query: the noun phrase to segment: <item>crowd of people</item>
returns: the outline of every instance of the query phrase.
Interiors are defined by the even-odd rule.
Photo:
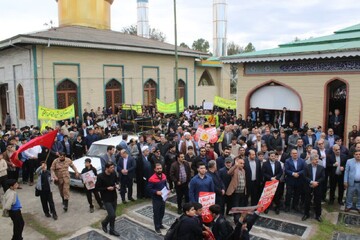
[[[45,216],[58,219],[51,193],[51,181],[55,182],[59,189],[63,202],[64,212],[68,209],[70,176],[68,168],[72,167],[76,176],[91,170],[97,175],[96,169],[91,165],[91,159],[85,159],[85,169],[77,169],[71,161],[83,157],[94,141],[120,134],[123,140],[115,147],[109,146],[106,153],[101,157],[102,171],[98,176],[95,189],[86,191],[90,212],[94,212],[92,194],[101,208],[106,210],[108,215],[102,222],[103,230],[117,236],[114,225],[117,202],[117,188],[123,204],[127,203],[126,198],[133,202],[133,183],[136,182],[137,194],[136,199],[152,198],[155,231],[161,234],[163,216],[165,211],[164,188],[168,189],[177,196],[178,213],[189,218],[188,224],[194,227],[193,220],[200,224],[200,230],[188,231],[185,239],[201,239],[206,230],[201,221],[194,220],[198,206],[200,192],[216,192],[216,205],[210,209],[215,218],[213,232],[217,236],[216,221],[227,215],[232,207],[257,206],[265,181],[279,180],[279,184],[271,206],[275,213],[294,211],[302,214],[303,222],[310,217],[311,203],[315,206],[315,219],[321,223],[321,201],[334,204],[336,196],[338,205],[343,205],[344,190],[347,189],[345,211],[356,210],[360,213],[360,196],[354,207],[352,198],[360,192],[360,134],[355,124],[349,135],[349,146],[345,146],[342,138],[334,133],[334,129],[329,128],[324,131],[321,126],[311,128],[306,121],[299,129],[279,113],[277,123],[255,120],[251,114],[245,120],[240,113],[237,117],[232,110],[216,109],[212,111],[194,107],[185,110],[179,117],[158,113],[155,108],[145,109],[143,115],[152,118],[152,130],[139,135],[138,139],[128,139],[128,134],[121,132],[125,121],[121,119],[121,109],[113,113],[111,109],[103,111],[84,110],[82,121],[79,116],[71,120],[64,120],[57,124],[58,133],[51,148],[36,146],[22,152],[18,157],[23,163],[21,170],[9,159],[19,147],[29,141],[52,130],[49,126],[42,133],[37,126],[26,126],[19,129],[13,124],[1,133],[0,150],[0,183],[5,193],[9,187],[6,183],[11,179],[10,190],[21,189],[19,178],[21,172],[22,184],[34,185],[34,173],[39,174],[37,185]],[[216,127],[218,140],[214,143],[201,143],[195,140],[195,134],[199,125],[207,128]],[[233,214],[234,223],[242,225],[235,231],[246,239],[244,232],[250,230],[244,226],[246,221],[241,214]],[[16,200],[10,207],[9,211],[21,211]],[[17,231],[23,228],[20,221],[13,221]],[[106,120],[106,126],[97,123]]]

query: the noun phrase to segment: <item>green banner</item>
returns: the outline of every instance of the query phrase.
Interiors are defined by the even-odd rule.
[[[136,114],[142,114],[142,104],[141,106],[140,102],[134,105],[128,104],[124,104],[122,105],[122,109],[127,110],[134,110],[138,113]]]
[[[176,113],[176,101],[167,104],[163,102],[158,99],[156,99],[156,105],[158,112],[165,113],[169,114]],[[179,112],[183,112],[184,110],[184,99],[182,98],[180,99],[179,100]]]
[[[236,109],[237,107],[237,102],[234,100],[229,100],[224,98],[218,97],[220,96],[215,96],[214,99],[214,105],[215,105],[222,108],[229,109],[229,108],[232,109]]]

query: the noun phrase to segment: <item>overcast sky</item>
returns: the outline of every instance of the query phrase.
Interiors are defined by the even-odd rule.
[[[301,39],[330,34],[339,29],[360,23],[360,0],[355,0],[228,0],[228,41],[233,41],[243,47],[251,41],[257,50],[277,47],[278,44],[293,41],[297,36]],[[58,26],[57,5],[56,0],[0,0],[0,41],[18,34],[31,32],[46,29],[45,23],[51,20]],[[178,30],[178,43],[184,42],[191,47],[193,41],[199,38],[204,38],[212,44],[212,0],[177,0]],[[149,18],[151,27],[156,28],[165,33],[167,42],[174,43],[173,19],[173,0],[149,0]],[[112,6],[112,30],[119,31],[124,27],[135,24],[137,19],[136,0],[115,0]]]

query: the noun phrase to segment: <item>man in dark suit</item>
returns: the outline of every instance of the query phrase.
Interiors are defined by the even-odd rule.
[[[330,123],[329,123],[332,128],[333,128],[335,135],[337,135],[341,137],[343,137],[343,135],[344,119],[342,115],[340,115],[340,111],[339,109],[335,109],[334,112],[334,116],[333,114],[330,118]]]
[[[327,167],[330,171],[329,177],[330,181],[330,199],[329,204],[333,204],[334,202],[335,196],[336,184],[338,187],[338,203],[343,206],[344,182],[344,172],[347,159],[346,155],[341,154],[341,149],[339,145],[335,144],[332,149],[332,152],[328,154],[326,158],[327,160]]]
[[[280,180],[281,176],[282,176],[283,172],[280,162],[278,161],[277,160],[276,152],[275,151],[271,151],[270,153],[269,151],[269,160],[268,160],[263,164],[262,169],[262,174],[265,182],[267,181]],[[279,187],[276,192],[274,197],[273,202],[276,205],[275,210],[276,214],[279,214],[279,211],[281,196],[280,194],[281,192]],[[267,213],[268,208],[265,212]]]
[[[312,129],[310,128],[308,129],[307,130],[306,135],[302,137],[305,146],[307,146],[309,144],[313,146],[313,147],[315,146],[316,138],[315,134],[314,134]]]
[[[291,153],[291,157],[285,161],[286,186],[285,207],[285,212],[288,212],[290,209],[291,201],[292,199],[292,207],[297,213],[299,210],[298,206],[300,195],[302,194],[303,182],[303,177],[305,165],[306,165],[304,160],[298,157],[298,153],[296,149],[292,149],[290,155]]]
[[[135,201],[132,196],[133,190],[133,179],[135,175],[136,164],[136,160],[127,153],[125,149],[120,150],[120,157],[117,163],[117,170],[119,174],[120,184],[120,195],[124,204],[126,204],[125,195],[126,191],[128,194],[128,200],[133,201]]]
[[[212,178],[214,185],[215,192],[216,196],[215,200],[215,204],[218,204],[221,208],[224,204],[224,200],[225,190],[226,190],[224,184],[218,174],[216,162],[215,160],[210,160],[208,166],[208,170],[207,174]]]
[[[319,157],[317,154],[313,154],[310,156],[311,164],[306,165],[304,172],[304,176],[305,184],[304,182],[305,194],[305,204],[304,215],[302,218],[303,222],[310,217],[310,208],[312,197],[314,198],[316,220],[322,223],[321,214],[321,208],[322,186],[324,182],[325,176],[325,171],[324,167],[318,164]]]
[[[257,205],[262,191],[262,180],[261,165],[260,161],[256,158],[256,154],[254,150],[250,150],[248,158],[245,161],[245,165],[244,170],[245,168],[247,195],[247,202],[249,197],[251,197],[251,206],[253,206]]]
[[[151,164],[149,156],[150,151],[149,150],[148,146],[143,146],[141,149],[142,154],[140,154],[136,161],[136,173],[137,193],[137,199],[148,197],[148,193],[147,195],[145,191],[146,184],[148,180],[151,176],[153,170],[151,168]]]
[[[231,157],[229,157],[225,159],[225,167],[222,168],[218,171],[220,179],[221,179],[224,184],[225,188],[225,192],[226,191],[231,181],[231,177],[228,173],[228,172],[232,165],[233,161]],[[225,215],[225,203],[226,205],[226,214],[228,214],[230,209],[231,209],[231,202],[232,200],[230,196],[224,195],[224,203],[221,210],[221,214]]]

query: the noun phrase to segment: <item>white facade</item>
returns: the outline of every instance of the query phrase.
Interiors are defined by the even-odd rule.
[[[10,114],[12,123],[19,127],[27,125],[37,124],[36,119],[35,87],[34,82],[33,62],[32,47],[17,47],[1,51],[0,60],[0,85],[7,85],[7,110]],[[19,119],[19,106],[17,92],[17,88],[20,83],[24,90],[25,112],[25,119]],[[0,116],[7,113],[1,112],[1,107],[0,110]]]

